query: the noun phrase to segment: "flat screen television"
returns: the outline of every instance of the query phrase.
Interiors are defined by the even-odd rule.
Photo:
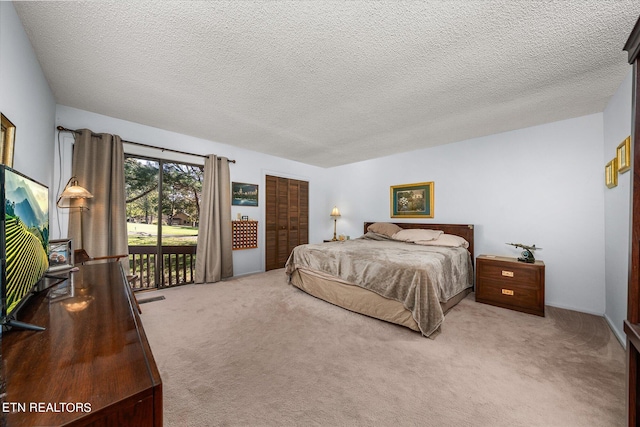
[[[17,316],[19,311],[49,267],[48,255],[49,235],[49,192],[48,187],[4,165],[0,165],[0,204],[1,208],[0,247],[1,267],[0,271],[2,308],[1,321],[3,330],[13,327],[37,330],[45,328],[18,321]]]

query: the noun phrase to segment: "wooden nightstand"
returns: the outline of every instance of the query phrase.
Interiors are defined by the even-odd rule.
[[[533,263],[520,262],[515,258],[497,256],[481,255],[476,258],[476,301],[527,313],[544,316],[545,290],[545,264],[538,259]]]

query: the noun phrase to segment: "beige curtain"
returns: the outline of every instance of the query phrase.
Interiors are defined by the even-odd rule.
[[[127,228],[126,223],[124,164],[124,152],[120,136],[105,134],[96,135],[84,128],[76,138],[73,152],[72,175],[77,177],[79,185],[84,187],[93,194],[94,198],[73,202],[85,204],[90,210],[71,209],[69,219],[69,235],[76,249],[82,247],[92,257],[112,255],[128,254]],[[123,264],[125,272],[129,271],[128,259],[124,259]]]
[[[204,176],[196,254],[196,260],[195,283],[204,283],[215,282],[233,275],[232,243],[231,226],[231,197],[229,163],[227,157],[218,157],[210,154],[205,160],[204,171]]]

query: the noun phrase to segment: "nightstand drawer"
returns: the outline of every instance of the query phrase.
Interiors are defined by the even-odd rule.
[[[482,284],[476,291],[476,301],[496,305],[503,307],[516,309],[534,314],[544,313],[544,303],[542,299],[541,289],[527,286],[519,286],[516,282],[511,285],[503,281],[499,281],[485,280]]]
[[[496,279],[508,281],[514,281],[524,285],[536,286],[540,280],[540,270],[538,269],[527,268],[513,263],[507,263],[495,262],[491,263],[481,262],[477,264],[477,276],[486,279]]]

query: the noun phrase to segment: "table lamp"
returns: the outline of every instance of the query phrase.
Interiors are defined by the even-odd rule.
[[[330,215],[334,220],[334,233],[332,241],[337,241],[336,232],[336,226],[337,218],[341,216],[341,215],[337,207],[334,206],[334,207]]]

